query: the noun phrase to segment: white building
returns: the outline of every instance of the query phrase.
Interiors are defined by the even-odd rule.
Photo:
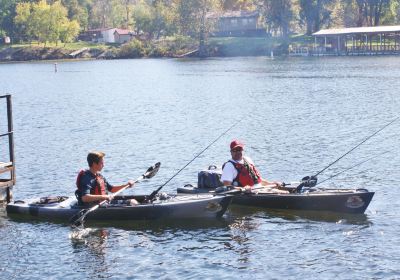
[[[80,34],[79,39],[84,41],[88,41],[102,43],[124,43],[130,41],[134,36],[134,32],[126,29],[112,28],[102,28],[98,29],[94,29],[88,30]]]

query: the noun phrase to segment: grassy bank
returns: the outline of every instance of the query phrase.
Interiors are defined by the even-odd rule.
[[[251,56],[270,55],[271,51],[279,52],[279,49],[283,42],[277,38],[268,38],[246,37],[228,37],[224,38],[209,38],[209,44],[211,48],[217,48],[217,54],[220,56]]]

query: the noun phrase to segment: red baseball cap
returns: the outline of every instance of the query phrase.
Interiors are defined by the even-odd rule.
[[[243,149],[244,147],[244,143],[238,140],[233,140],[230,144],[230,149],[232,150],[239,147]]]

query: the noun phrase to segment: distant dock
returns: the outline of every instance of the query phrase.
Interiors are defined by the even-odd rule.
[[[377,26],[375,27],[361,27],[334,29],[324,29],[312,34],[314,37],[314,42],[313,46],[292,47],[289,51],[289,55],[294,56],[362,56],[385,55],[400,55],[400,26]]]

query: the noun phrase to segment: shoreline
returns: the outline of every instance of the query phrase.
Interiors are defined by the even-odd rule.
[[[271,51],[276,56],[284,55],[285,51],[281,47],[281,45],[269,43],[265,38],[252,38],[253,42],[247,38],[230,38],[230,39],[215,41],[211,42],[205,46],[205,57],[200,57],[197,45],[192,43],[176,45],[178,44],[167,45],[147,44],[146,46],[124,45],[117,46],[113,45],[95,45],[58,46],[18,45],[0,45],[0,63],[10,63],[40,61],[63,61],[86,60],[103,60],[126,59],[149,58],[190,58],[197,57],[202,58],[217,57],[264,56],[271,56]]]

